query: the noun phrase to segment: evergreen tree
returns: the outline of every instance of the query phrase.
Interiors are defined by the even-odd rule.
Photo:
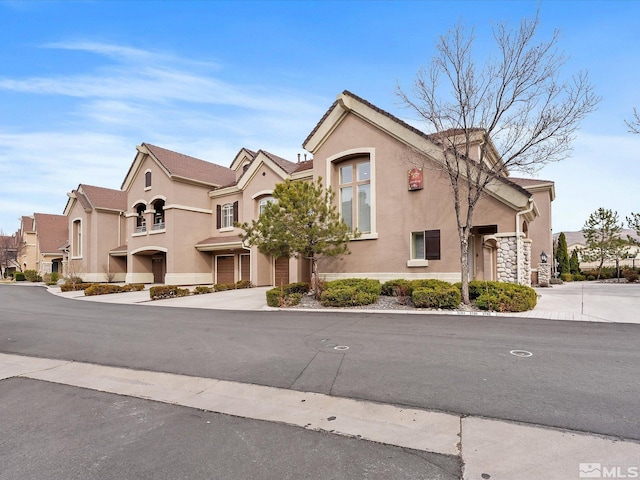
[[[352,231],[343,221],[333,201],[335,195],[331,189],[324,190],[321,177],[314,182],[288,180],[276,186],[273,193],[274,201],[267,204],[264,211],[257,220],[252,220],[250,224],[246,222],[237,226],[246,232],[240,236],[248,246],[256,245],[261,253],[275,257],[302,258],[310,260],[312,265],[312,284],[317,294],[318,270],[318,259],[325,257],[333,257],[349,253],[347,242],[360,234]]]
[[[561,274],[567,273],[571,273],[569,257],[565,233],[561,232],[558,238],[556,252],[556,259],[558,267],[558,273]]]
[[[580,274],[580,263],[576,249],[574,249],[569,260],[570,269],[570,273],[574,275]]]
[[[586,248],[583,253],[583,260],[598,262],[598,271],[597,278],[600,278],[603,265],[606,260],[616,260],[616,262],[621,258],[625,258],[628,242],[620,238],[622,229],[622,225],[619,221],[617,212],[608,209],[600,208],[591,214],[585,223],[582,230],[586,241]]]

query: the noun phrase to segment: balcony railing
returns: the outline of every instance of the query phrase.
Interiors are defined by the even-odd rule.
[[[154,223],[152,227],[153,230],[164,230],[165,228],[165,223],[163,222],[157,222],[159,223]]]
[[[138,225],[140,226],[136,226],[135,233],[139,233],[146,232],[146,225]]]

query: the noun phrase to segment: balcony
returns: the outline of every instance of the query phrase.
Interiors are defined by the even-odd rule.
[[[163,220],[162,222],[154,223],[152,227],[152,230],[156,231],[159,230],[164,230],[165,228],[165,224]]]

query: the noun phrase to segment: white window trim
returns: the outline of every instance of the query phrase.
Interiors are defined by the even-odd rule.
[[[148,191],[152,189],[153,181],[153,174],[151,169],[147,169],[144,173],[145,184],[144,191]],[[146,186],[146,175],[147,173],[151,173],[151,184],[148,186]]]
[[[227,229],[233,230],[233,213],[234,209],[233,207],[233,203],[227,203],[222,205],[221,210],[221,227],[218,231],[231,231]],[[231,225],[225,225],[225,220],[229,217],[225,211],[229,211],[230,209],[231,214],[230,219],[231,217]]]
[[[364,233],[359,237],[351,240],[370,240],[378,238],[377,227],[377,222],[376,207],[377,203],[376,194],[376,161],[375,148],[371,147],[350,149],[340,152],[327,158],[326,166],[325,187],[332,185],[334,177],[338,175],[338,182],[335,183],[339,186],[339,168],[336,168],[336,164],[347,157],[359,155],[368,155],[370,166],[370,183],[371,205],[371,232]]]
[[[235,227],[231,226],[232,227],[224,227],[219,229],[218,231],[222,233],[226,232],[230,232],[235,230]]]

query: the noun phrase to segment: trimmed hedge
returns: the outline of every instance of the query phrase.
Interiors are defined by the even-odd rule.
[[[107,294],[128,292],[135,291],[140,291],[145,289],[144,284],[128,284],[124,285],[102,284],[93,284],[84,290],[85,296],[91,296]]]
[[[60,285],[60,287],[62,292],[77,291],[86,289],[95,284],[91,283],[66,283],[62,285]]]
[[[215,292],[221,291],[225,291],[229,290],[238,289],[251,288],[252,286],[251,282],[247,280],[241,280],[234,283],[224,283],[214,284],[213,289]]]
[[[150,288],[150,298],[153,300],[181,297],[190,295],[191,292],[186,288],[180,288],[174,285],[164,285],[162,286],[155,286]]]
[[[13,276],[15,281],[26,281],[26,278],[24,273],[22,272],[14,272]]]
[[[515,284],[499,282],[481,282],[488,284],[487,289],[476,298],[475,304],[479,309],[503,312],[520,312],[530,310],[536,306],[537,300],[537,294],[533,288],[527,286]]]
[[[196,286],[193,292],[194,295],[205,294],[213,293],[214,289],[213,287],[203,286]]]
[[[411,296],[413,291],[418,288],[449,288],[452,284],[443,280],[433,279],[419,279],[413,280],[399,279],[395,279],[386,282],[382,285],[381,294],[388,296]]]
[[[280,287],[276,287],[267,291],[266,296],[267,304],[272,307],[287,307],[297,305],[300,303],[303,295],[309,292],[310,287],[308,283],[299,282],[297,283],[287,284]]]
[[[451,284],[447,283],[446,285],[436,285],[432,287],[419,287],[414,289],[412,293],[412,300],[415,307],[420,308],[456,309],[461,303],[461,296],[460,289]]]
[[[364,279],[354,278],[356,279],[346,279],[327,282],[321,296],[320,300],[323,306],[343,307],[369,305],[376,302],[381,292],[382,286],[378,280]]]

